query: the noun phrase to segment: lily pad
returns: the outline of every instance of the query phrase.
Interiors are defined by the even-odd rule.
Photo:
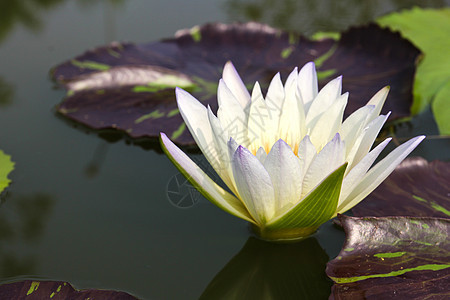
[[[11,181],[8,177],[9,173],[14,169],[14,162],[11,161],[11,157],[0,150],[0,193],[9,185]]]
[[[362,202],[353,208],[352,211],[354,216],[398,216],[433,217],[450,218],[450,162],[435,161],[429,162],[423,158],[419,157],[414,157],[404,160],[387,179],[373,192]]]
[[[450,277],[450,242],[448,238],[450,231],[450,220],[436,218],[386,217],[381,218],[373,217],[355,218],[341,215],[340,219],[346,233],[346,241],[339,255],[327,264],[326,274],[335,282],[330,299],[390,299],[395,297],[403,299],[443,299],[449,296],[448,284]]]
[[[118,291],[96,290],[91,289],[87,290],[77,290],[72,287],[70,283],[59,281],[37,281],[28,280],[17,282],[4,284],[0,285],[0,299],[25,299],[33,300],[50,299],[54,300],[63,299],[83,300],[88,299],[101,299],[122,300],[131,299],[136,300],[136,298],[127,293]]]
[[[215,299],[315,299],[326,299],[330,293],[331,283],[327,281],[324,271],[328,257],[315,238],[309,238],[300,242],[292,243],[271,243],[256,239],[251,237],[241,250],[214,278],[209,284],[201,296],[200,300]]]
[[[450,78],[450,57],[447,52],[450,48],[450,8],[436,9],[421,9],[416,7],[410,10],[406,10],[399,13],[394,13],[380,18],[377,22],[382,25],[398,31],[406,38],[412,41],[425,55],[418,66],[414,86],[414,102],[412,108],[412,113],[416,114],[422,111],[431,103],[433,112],[437,122],[441,134],[450,134],[450,86],[449,82]]]
[[[391,94],[384,111],[393,111],[393,118],[409,116],[413,75],[415,68],[414,62],[419,53],[417,49],[397,34],[374,25],[352,29],[342,34],[340,41],[325,39],[318,41],[309,40],[296,33],[281,31],[262,24],[254,23],[234,24],[228,25],[215,23],[178,31],[174,38],[146,44],[116,43],[89,51],[58,66],[52,70],[52,78],[68,90],[67,98],[58,106],[58,112],[71,119],[95,129],[112,128],[122,130],[133,138],[156,137],[162,131],[179,144],[194,144],[193,138],[186,129],[176,106],[174,89],[177,85],[187,90],[206,105],[210,105],[214,111],[217,107],[216,95],[217,85],[225,62],[231,60],[250,89],[257,80],[265,90],[277,71],[284,77],[296,66],[301,66],[309,61],[316,61],[321,86],[337,75],[343,75],[343,88],[351,93],[350,100],[346,113],[350,113],[364,104],[383,86],[391,85]]]

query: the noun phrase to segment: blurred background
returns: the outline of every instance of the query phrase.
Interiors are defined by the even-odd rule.
[[[93,132],[66,120],[55,114],[55,106],[63,100],[66,91],[55,89],[47,73],[52,67],[85,51],[115,41],[148,42],[170,37],[178,30],[209,22],[259,21],[278,28],[297,31],[307,36],[319,31],[342,31],[351,26],[367,24],[383,14],[414,7],[449,7],[450,1],[439,0],[431,1],[385,0],[380,1],[332,0],[230,0],[226,1],[196,0],[76,0],[11,0],[0,2],[0,149],[11,155],[17,166],[11,175],[12,185],[1,195],[0,216],[0,282],[31,278],[69,281],[78,288],[97,288],[122,290],[145,299],[197,299],[216,275],[245,245],[249,236],[246,223],[219,210],[201,197],[185,207],[174,205],[167,196],[167,187],[179,173],[157,147],[145,149],[113,134]],[[314,281],[301,283],[321,291],[316,298],[327,298],[331,283],[323,272],[327,260],[336,257],[345,236],[328,222],[312,239],[319,251],[285,250],[306,257],[318,255]],[[437,134],[436,126],[430,114],[425,113],[398,129],[397,135]],[[415,153],[429,159],[449,160],[448,149],[440,146],[444,142],[431,140],[420,146]],[[259,268],[256,262],[247,271]],[[262,255],[275,255],[272,249]],[[287,268],[290,263],[280,263]],[[292,265],[293,270],[302,266]]]

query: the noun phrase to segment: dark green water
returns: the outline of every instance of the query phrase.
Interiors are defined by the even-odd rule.
[[[54,107],[63,99],[64,91],[54,89],[48,75],[49,68],[89,49],[114,41],[148,42],[171,36],[179,29],[214,21],[226,22],[256,20],[305,33],[342,30],[353,24],[365,23],[384,13],[413,5],[414,1],[380,1],[362,6],[359,1],[281,1],[134,0],[130,1],[113,1],[11,0],[0,3],[0,148],[12,156],[17,165],[10,177],[14,182],[2,196],[0,210],[0,278],[2,282],[26,278],[34,278],[69,281],[78,288],[97,288],[123,290],[145,299],[198,299],[202,294],[205,299],[214,299],[225,290],[237,290],[241,287],[248,288],[249,297],[257,295],[263,285],[267,290],[276,289],[282,281],[289,283],[284,299],[301,295],[309,299],[327,298],[331,284],[324,274],[325,263],[336,256],[342,245],[345,235],[329,223],[324,225],[316,235],[303,245],[267,245],[250,239],[246,223],[223,212],[199,196],[191,207],[180,208],[169,201],[166,189],[178,172],[164,155],[157,151],[136,146],[121,139],[115,142],[108,142],[96,133],[66,121],[55,114]],[[424,142],[414,153],[430,160],[436,159],[449,160],[448,141],[431,139]],[[437,134],[437,129],[429,113],[413,120],[412,127],[404,126],[396,133],[402,138],[420,134]],[[254,274],[264,284],[247,286],[248,274]],[[448,1],[426,1],[429,6],[449,5]],[[205,289],[214,280],[214,287]]]

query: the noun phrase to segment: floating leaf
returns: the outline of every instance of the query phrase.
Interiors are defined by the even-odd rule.
[[[341,215],[340,219],[346,233],[346,241],[339,255],[327,264],[326,274],[335,282],[330,299],[389,299],[395,297],[403,299],[443,299],[449,297],[448,283],[450,279],[450,242],[448,238],[450,231],[450,220],[435,218],[389,217],[378,218],[374,217],[354,218]]]
[[[391,175],[372,193],[362,202],[352,209],[354,216],[414,216],[450,218],[450,162],[434,161],[430,163],[421,157],[414,157],[407,159],[399,165]]]
[[[439,128],[440,133],[443,135],[450,135],[450,79],[445,84],[436,94],[434,100],[432,104],[432,109],[434,116]]]
[[[318,41],[308,40],[297,34],[274,29],[266,25],[256,23],[234,24],[228,25],[214,23],[179,31],[174,38],[147,44],[124,44],[116,43],[89,51],[56,67],[52,72],[53,79],[68,89],[67,97],[57,110],[65,116],[95,129],[114,128],[124,131],[133,138],[156,137],[162,130],[173,140],[180,144],[193,144],[193,140],[183,123],[175,102],[174,86],[179,86],[189,91],[198,99],[215,110],[217,106],[216,94],[218,81],[226,61],[231,60],[250,89],[257,80],[265,90],[273,76],[280,69],[284,79],[295,66],[301,66],[309,61],[315,61],[322,84],[339,75],[344,75],[343,87],[350,92],[350,100],[346,113],[350,113],[364,104],[383,86],[391,85],[391,94],[384,111],[393,111],[393,118],[409,116],[414,63],[419,51],[399,35],[373,25],[362,28],[355,28],[343,33],[340,40],[326,39]]]
[[[11,157],[0,150],[0,193],[9,185],[11,181],[8,177],[8,175],[14,168],[14,162],[11,161]]]
[[[436,9],[426,9],[415,8],[398,13],[395,13],[382,17],[377,22],[382,25],[398,31],[406,38],[412,41],[424,54],[424,56],[417,69],[414,85],[414,102],[412,108],[412,113],[416,114],[422,111],[433,101],[432,108],[434,114],[441,134],[450,134],[450,120],[449,116],[450,98],[449,84],[450,76],[450,57],[447,52],[450,48],[450,8]],[[445,93],[445,97],[440,93]]]
[[[37,300],[46,299],[58,300],[65,299],[81,300],[90,299],[108,299],[115,300],[113,299],[122,300],[131,299],[135,300],[138,299],[125,292],[101,290],[76,290],[69,283],[60,281],[37,281],[28,280],[17,282],[4,284],[0,285],[0,299],[8,299],[12,300],[17,299]]]
[[[256,239],[251,237],[241,250],[214,278],[209,284],[201,296],[200,300],[215,299],[325,299],[329,296],[331,284],[326,278],[324,271],[328,257],[315,238],[309,238],[300,242],[292,243],[271,243]]]

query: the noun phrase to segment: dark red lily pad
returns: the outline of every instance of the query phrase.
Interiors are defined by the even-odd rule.
[[[271,78],[279,71],[284,78],[296,66],[300,66],[310,61],[315,61],[319,72],[320,86],[339,75],[344,75],[343,88],[351,94],[346,114],[350,113],[366,103],[375,92],[387,85],[392,86],[390,99],[385,106],[385,111],[393,111],[391,119],[408,116],[412,100],[411,92],[416,59],[420,51],[397,34],[374,25],[351,29],[343,34],[339,41],[328,39],[313,42],[297,34],[274,29],[266,25],[256,23],[234,24],[228,25],[214,23],[179,31],[174,38],[147,44],[116,43],[89,51],[52,69],[52,78],[68,89],[67,97],[57,110],[66,117],[96,129],[113,128],[121,130],[134,138],[159,136],[159,132],[163,131],[179,144],[192,144],[193,140],[183,123],[175,102],[174,87],[179,86],[188,90],[198,99],[215,110],[217,106],[216,95],[217,84],[226,61],[231,60],[249,88],[258,80],[263,88],[267,88]]]
[[[420,156],[407,159],[399,165],[391,175],[372,193],[362,202],[353,208],[352,211],[354,216],[405,216],[450,218],[450,162],[437,161],[429,162]]]
[[[76,290],[69,283],[60,281],[37,281],[28,280],[17,282],[4,284],[0,285],[0,299],[18,300],[22,299],[33,300],[49,299],[56,300],[68,299],[77,300],[93,299],[130,300],[136,300],[138,299],[127,293],[118,291],[96,290],[88,289],[90,290]]]
[[[346,241],[339,255],[327,264],[326,274],[335,282],[330,299],[444,299],[449,298],[450,266],[450,242],[448,238],[450,231],[450,220],[437,218],[391,217],[373,217],[355,218],[341,215],[340,219],[346,233]]]

